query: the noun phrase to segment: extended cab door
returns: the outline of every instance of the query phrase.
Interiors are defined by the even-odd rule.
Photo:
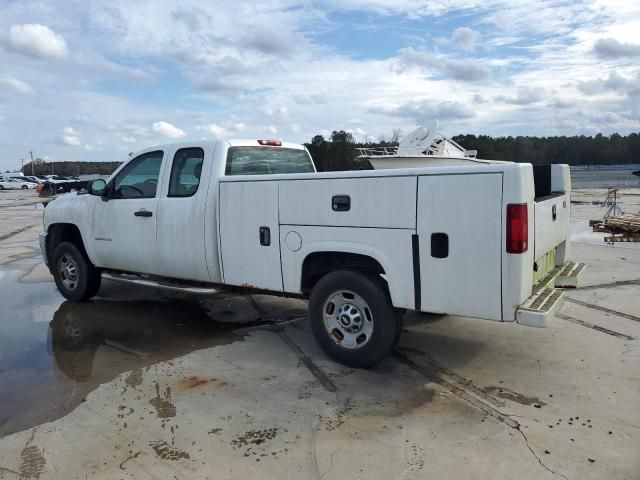
[[[278,212],[278,181],[220,181],[220,234],[222,267],[225,284],[259,288],[277,291],[283,290],[280,254]]]
[[[206,147],[207,151],[200,147],[178,148],[172,155],[172,161],[167,160],[167,166],[164,172],[163,193],[158,202],[158,214],[157,227],[158,249],[162,275],[169,277],[210,282],[205,249],[205,222],[216,220],[206,218],[205,212],[208,189],[209,185],[207,181],[211,168],[212,154],[211,147]]]
[[[159,150],[144,153],[130,161],[109,183],[107,193],[108,199],[95,201],[92,219],[92,240],[95,246],[96,264],[101,267],[138,273],[160,274],[156,236],[157,202],[157,195],[164,152]]]

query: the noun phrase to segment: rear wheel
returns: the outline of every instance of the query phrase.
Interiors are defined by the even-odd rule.
[[[22,184],[21,189],[26,190],[24,189],[28,189],[28,186],[27,185],[23,185]]]
[[[326,275],[317,283],[312,292],[309,303],[312,330],[317,342],[330,357],[339,362],[349,366],[363,368],[369,367],[383,359],[392,351],[401,331],[401,318],[394,309],[387,291],[382,282],[378,278],[353,271],[335,271]]]
[[[4,186],[0,185],[0,190],[4,190]]]
[[[96,295],[100,287],[101,281],[100,273],[91,263],[84,253],[72,243],[68,242],[62,242],[56,248],[54,252],[52,266],[53,273],[56,284],[62,295],[69,300],[78,302],[89,299]]]

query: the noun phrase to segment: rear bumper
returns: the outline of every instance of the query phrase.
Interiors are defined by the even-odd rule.
[[[39,241],[40,248],[43,259],[46,266],[49,267],[49,261],[47,253],[47,232],[41,232],[38,239]]]
[[[547,323],[562,307],[564,300],[564,288],[576,288],[579,282],[579,278],[586,268],[584,263],[565,262],[562,266],[556,268],[548,274],[535,285],[531,296],[516,310],[516,322],[524,325],[538,327],[545,327]]]

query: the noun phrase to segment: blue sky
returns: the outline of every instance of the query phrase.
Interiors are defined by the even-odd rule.
[[[121,160],[127,153],[153,144],[192,139],[275,137],[300,142],[335,129],[351,130],[359,140],[389,136],[394,128],[405,132],[438,118],[442,132],[500,135],[568,135],[640,131],[640,2],[618,1],[419,0],[291,0],[230,2],[95,0],[1,0],[0,33],[0,170],[15,168],[31,149],[36,156],[51,160]]]

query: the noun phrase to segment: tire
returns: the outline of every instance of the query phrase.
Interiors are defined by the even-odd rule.
[[[4,190],[4,186],[0,185],[0,190]]]
[[[24,190],[28,189],[28,186],[27,185],[23,185],[22,184],[21,189]]]
[[[402,328],[401,317],[393,307],[387,289],[383,282],[376,277],[353,271],[339,270],[330,273],[321,278],[312,290],[309,302],[312,332],[319,345],[332,359],[347,366],[359,368],[367,368],[380,361],[390,354],[399,339]]]
[[[91,263],[84,252],[77,248],[74,244],[67,242],[61,242],[55,249],[52,259],[52,269],[54,278],[58,289],[63,296],[67,299],[74,302],[78,302],[90,299],[98,293],[101,282],[100,272]]]

